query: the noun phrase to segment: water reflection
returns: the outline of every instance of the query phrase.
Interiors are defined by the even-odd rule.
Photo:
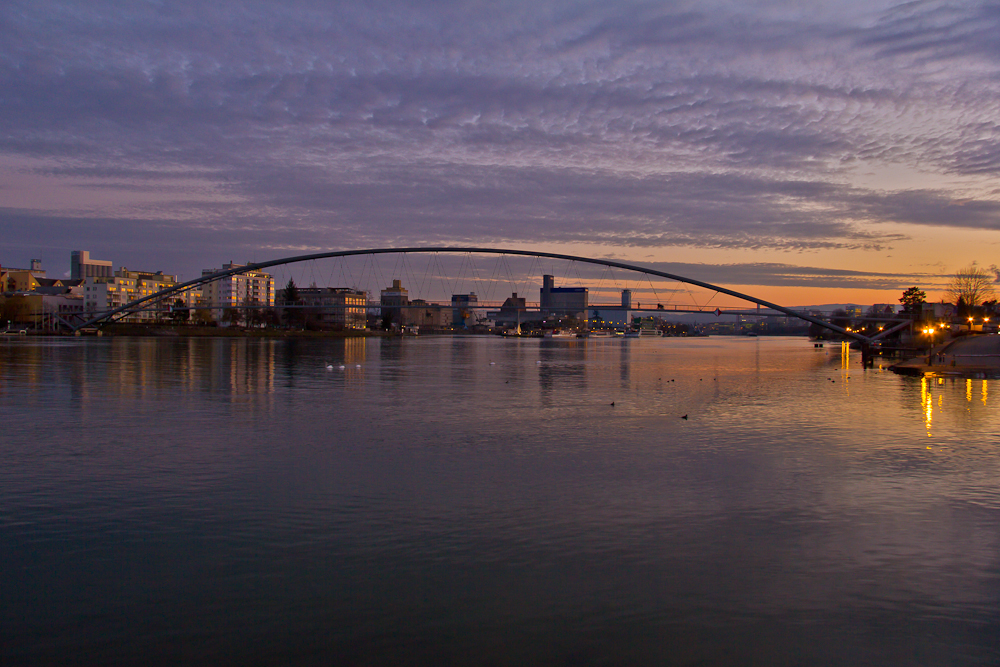
[[[0,346],[0,564],[0,624],[21,663],[140,664],[152,645],[169,653],[163,662],[183,662],[182,650],[244,663],[310,663],[333,654],[353,664],[657,664],[667,655],[705,664],[901,664],[989,664],[996,655],[1000,495],[996,490],[1000,418],[990,410],[987,382],[905,377],[860,368],[858,355],[793,339],[574,341],[428,338],[323,340],[97,340]]]
[[[154,400],[170,391],[199,389],[236,395],[267,394],[274,392],[276,342],[268,340],[238,339],[234,340],[189,338],[172,340],[115,338],[94,341],[56,340],[16,347],[6,345],[0,349],[0,389],[16,379],[18,385],[30,391],[51,387],[55,383],[66,388],[74,399],[82,401],[105,400],[108,395],[137,401]]]
[[[956,428],[959,416],[958,409],[962,405],[963,423],[983,425],[994,417],[989,411],[989,379],[981,380],[924,376],[919,379],[919,405],[927,437],[934,437],[942,433],[942,427],[952,431]]]

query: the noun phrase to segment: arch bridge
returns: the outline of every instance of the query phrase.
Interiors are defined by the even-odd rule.
[[[866,365],[872,343],[908,325],[908,321],[870,337],[841,327],[814,316],[731,289],[695,279],[635,264],[611,260],[540,251],[459,246],[425,246],[420,247],[382,248],[313,253],[248,264],[217,272],[174,285],[155,293],[99,314],[85,322],[73,327],[74,330],[91,327],[123,317],[145,305],[160,301],[172,295],[231,276],[257,270],[315,260],[367,255],[433,253],[476,254],[520,256],[568,261],[614,268],[684,283],[734,297],[813,324],[859,342],[861,346]]]

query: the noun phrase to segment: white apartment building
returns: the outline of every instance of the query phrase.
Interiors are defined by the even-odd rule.
[[[84,308],[87,312],[96,314],[114,309],[141,298],[147,297],[176,284],[176,276],[158,272],[132,271],[122,266],[113,277],[95,276],[87,277],[83,286]],[[188,295],[172,295],[165,298],[162,302],[156,301],[145,304],[142,309],[122,319],[128,322],[146,322],[156,320],[166,316],[168,305],[173,303],[177,298],[188,299]]]
[[[212,314],[215,320],[221,321],[224,309],[250,305],[265,307],[273,307],[275,294],[273,277],[269,274],[259,271],[251,270],[244,273],[235,274],[202,285],[202,293],[205,304],[212,306]],[[221,269],[204,269],[202,273],[203,277],[222,271],[231,270],[244,266],[233,262],[223,265]]]

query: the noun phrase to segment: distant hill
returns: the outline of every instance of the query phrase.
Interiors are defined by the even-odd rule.
[[[692,324],[703,324],[724,319],[731,319],[732,315],[728,318],[724,315],[718,318],[713,314],[708,313],[704,314],[679,314],[671,315],[669,310],[662,313],[655,313],[659,316],[664,316],[673,321],[682,322]],[[843,303],[839,304],[829,304],[798,306],[788,306],[794,310],[809,311],[819,311],[825,313],[831,313],[836,310],[841,309],[846,310],[850,308],[860,308],[863,314],[871,305],[864,305],[849,303]],[[755,311],[755,304],[747,304],[745,311],[752,313]],[[768,309],[762,308],[761,314],[769,313]]]
[[[866,311],[871,305],[862,305],[850,303],[828,304],[803,306],[789,306],[796,310],[817,310],[825,312],[831,312],[838,309],[846,310],[850,308],[861,308],[862,312]]]

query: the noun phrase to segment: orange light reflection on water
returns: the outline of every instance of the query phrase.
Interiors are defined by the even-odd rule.
[[[928,385],[927,376],[921,378],[921,407],[925,414],[925,425],[928,437],[932,437],[931,429],[933,409],[933,400],[928,389]]]

